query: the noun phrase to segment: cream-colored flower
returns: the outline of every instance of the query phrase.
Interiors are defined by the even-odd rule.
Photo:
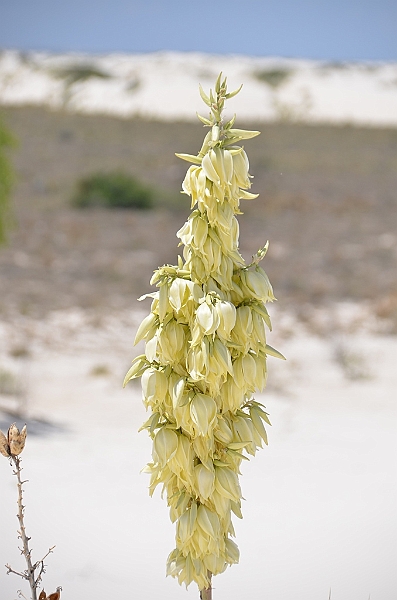
[[[215,89],[207,96],[200,86],[200,94],[210,110],[209,117],[198,117],[209,129],[198,155],[178,154],[181,159],[191,163],[182,184],[182,192],[191,197],[192,213],[177,234],[183,249],[177,265],[164,265],[154,272],[151,282],[158,290],[146,296],[152,299],[151,311],[138,328],[134,343],[145,341],[144,353],[135,358],[124,383],[141,376],[143,402],[151,414],[141,428],[147,430],[153,441],[152,460],[144,469],[150,476],[149,494],[160,485],[170,508],[170,518],[176,525],[176,546],[167,559],[167,573],[186,586],[195,581],[200,590],[209,587],[211,574],[217,575],[239,560],[239,550],[231,538],[234,534],[232,514],[241,519],[240,464],[267,442],[266,425],[270,424],[267,414],[253,396],[256,391],[262,391],[266,384],[268,355],[283,358],[279,352],[267,344],[265,327],[272,328],[265,304],[274,300],[272,287],[259,262],[266,254],[267,244],[258,251],[248,266],[239,252],[239,227],[236,215],[240,214],[240,201],[253,199],[248,157],[240,142],[256,136],[259,132],[234,129],[235,117],[226,123],[222,120],[223,104],[240,90],[228,94],[226,82],[221,73],[216,82]],[[8,452],[6,442],[0,437],[0,452]]]

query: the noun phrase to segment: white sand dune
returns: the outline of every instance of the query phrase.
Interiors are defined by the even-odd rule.
[[[237,542],[241,551],[241,562],[214,579],[214,599],[247,598],[251,600],[327,600],[331,588],[331,600],[394,600],[397,596],[397,576],[394,564],[397,553],[396,477],[396,337],[362,332],[349,336],[349,347],[361,354],[364,370],[361,377],[349,381],[333,358],[332,340],[313,336],[299,328],[298,336],[271,341],[289,357],[287,363],[273,360],[270,365],[270,388],[261,398],[270,413],[273,426],[269,432],[269,446],[243,467],[244,520],[236,522]],[[10,359],[6,349],[22,326],[0,325],[1,362],[11,368],[19,369],[27,386],[29,414],[60,426],[45,435],[29,436],[23,459],[26,479],[26,521],[36,559],[56,543],[55,551],[46,561],[48,567],[44,582],[48,592],[62,584],[64,600],[107,600],[111,598],[143,598],[163,600],[199,598],[194,584],[187,591],[165,575],[165,558],[174,545],[174,528],[169,521],[166,503],[157,495],[151,500],[147,493],[147,477],[139,471],[150,458],[150,443],[145,432],[136,433],[145,416],[138,385],[121,391],[121,381],[129,363],[137,315],[109,317],[106,331],[86,327],[78,314],[54,315],[47,323],[25,323],[25,334],[30,334],[31,359]],[[13,600],[22,584],[14,575],[7,575],[1,565],[10,561],[14,568],[24,568],[17,548],[16,489],[7,460],[0,457],[1,518],[0,523],[0,599]],[[96,378],[89,373],[97,365],[108,365],[110,375]],[[276,315],[274,325],[276,332],[280,321]]]
[[[9,50],[0,53],[0,105],[44,105],[54,109],[66,108],[71,111],[114,115],[122,117],[140,116],[146,118],[190,120],[196,111],[205,112],[205,108],[198,94],[198,83],[209,89],[220,71],[227,75],[231,90],[244,83],[244,93],[236,97],[230,104],[230,110],[236,111],[241,120],[270,121],[279,120],[397,127],[397,63],[329,63],[305,60],[191,53],[160,52],[151,54],[125,54],[93,55],[73,54],[53,55],[34,52],[25,54]],[[88,67],[92,75],[77,81],[67,77],[65,69]]]

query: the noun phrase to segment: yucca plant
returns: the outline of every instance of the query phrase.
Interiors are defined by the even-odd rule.
[[[182,159],[192,163],[182,184],[183,192],[191,197],[192,213],[177,234],[184,248],[176,266],[165,265],[154,272],[151,283],[157,285],[159,291],[143,296],[153,298],[150,314],[140,323],[134,343],[145,340],[145,352],[134,359],[124,383],[141,376],[144,405],[152,413],[141,429],[147,429],[153,441],[152,460],[144,470],[150,474],[150,496],[161,483],[168,502],[171,520],[176,523],[176,546],[167,559],[167,573],[177,578],[180,584],[198,583],[201,599],[211,599],[211,578],[239,560],[239,550],[233,538],[232,512],[241,519],[241,491],[238,478],[241,462],[268,441],[264,423],[271,425],[263,405],[254,399],[253,394],[264,389],[267,375],[266,362],[268,355],[284,358],[266,342],[265,328],[272,326],[264,303],[274,300],[273,290],[266,274],[258,264],[267,251],[267,243],[247,265],[238,249],[239,226],[235,215],[240,213],[239,200],[252,200],[258,196],[247,191],[251,187],[248,158],[239,141],[255,137],[259,132],[234,129],[235,117],[225,123],[222,118],[224,103],[240,91],[229,92],[221,73],[208,97],[200,87],[201,97],[210,109],[209,118],[198,117],[210,129],[197,156],[176,154]]]

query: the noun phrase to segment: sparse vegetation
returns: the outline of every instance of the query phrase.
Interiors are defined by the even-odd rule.
[[[79,115],[31,107],[9,108],[3,110],[7,123],[20,142],[13,159],[18,177],[12,197],[18,220],[8,247],[0,252],[0,309],[5,315],[14,310],[32,316],[75,306],[97,310],[130,307],[131,297],[138,297],[154,269],[160,264],[174,261],[176,249],[175,224],[188,217],[189,199],[180,192],[185,166],[174,156],[174,149],[195,152],[202,139],[202,126],[191,123],[171,123],[90,115]],[[397,186],[397,130],[287,123],[262,123],[259,128],[263,134],[250,142],[250,166],[255,175],[252,190],[261,194],[256,205],[244,201],[240,221],[243,256],[249,258],[267,237],[272,239],[267,257],[269,275],[280,301],[298,312],[300,307],[342,300],[367,301],[377,305],[380,320],[396,330],[395,305],[386,299],[395,298],[395,233],[396,229],[395,190]],[[75,183],[97,172],[112,172],[117,170],[129,173],[157,191],[153,210],[73,210],[70,205]]]
[[[68,107],[73,98],[76,83],[83,83],[90,79],[106,79],[111,78],[110,74],[95,66],[96,65],[81,63],[83,64],[73,64],[53,70],[52,73],[56,78],[64,80],[63,101],[64,108]]]
[[[336,363],[341,369],[346,379],[353,381],[357,381],[371,379],[372,375],[367,360],[362,352],[352,349],[344,342],[339,341],[339,342],[335,344],[334,351],[334,359]]]
[[[93,366],[90,372],[90,375],[94,377],[106,377],[110,375],[111,374],[111,370],[110,369],[107,365],[103,364],[98,364]]]
[[[126,85],[126,90],[130,92],[135,92],[139,89],[141,85],[141,81],[137,78],[132,78]]]
[[[0,395],[7,395],[12,396],[20,394],[20,386],[17,377],[15,373],[5,368],[0,368]]]
[[[283,84],[289,79],[292,74],[292,70],[281,68],[277,69],[273,69],[256,71],[254,75],[256,79],[266,84],[272,88],[275,89],[279,87]]]
[[[25,345],[20,344],[22,345],[16,345],[10,348],[9,354],[14,358],[21,359],[25,359],[29,358],[31,354],[29,348]]]
[[[112,76],[93,65],[89,64],[74,64],[76,65],[71,65],[61,68],[55,70],[53,74],[59,78],[65,79],[67,85],[71,85],[77,82],[81,82],[93,78],[107,79]]]
[[[150,209],[153,205],[153,192],[149,187],[144,185],[134,177],[120,171],[106,173],[96,173],[79,181],[77,185],[77,191],[72,201],[73,206],[80,208],[98,207],[105,208],[123,208]]]

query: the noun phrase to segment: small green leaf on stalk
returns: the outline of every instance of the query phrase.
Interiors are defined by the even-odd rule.
[[[219,94],[221,88],[221,84],[222,72],[220,72],[216,81],[215,86],[215,91]],[[226,81],[225,79],[225,81],[224,84]]]
[[[178,407],[182,408],[183,407],[187,405],[191,400],[191,396],[192,395],[186,394],[182,396],[178,403]]]
[[[138,432],[139,432],[145,429],[149,429],[152,434],[158,423],[160,415],[158,412],[152,414],[148,420],[139,428]]]
[[[200,95],[202,99],[205,103],[206,104],[210,107],[211,107],[211,102],[210,98],[206,95],[200,83],[199,85],[199,89]]]
[[[251,306],[253,310],[259,314],[261,316],[268,327],[270,331],[272,331],[272,327],[270,317],[264,305],[261,305],[253,303]]]
[[[236,118],[236,112],[231,119],[224,125],[224,130],[229,130],[234,125]]]
[[[220,467],[230,467],[230,465],[229,464],[217,459],[214,459],[213,462],[214,465]]]
[[[257,409],[256,409],[260,416],[268,425],[272,426],[272,424],[270,421],[268,417],[268,413],[267,413],[264,411],[258,406]]]
[[[162,284],[160,284],[159,291],[159,300],[158,309],[160,322],[163,322],[166,316],[169,303],[168,297],[169,293],[169,287],[166,281]]]
[[[240,199],[251,200],[256,199],[259,195],[260,194],[255,194],[242,189],[241,188],[239,193]]]
[[[152,312],[143,319],[137,330],[134,341],[134,345],[137,345],[148,333],[155,325],[157,320],[157,316]]]
[[[160,414],[158,413],[154,413],[152,421],[150,425],[150,433],[154,434],[154,431],[158,425],[160,417]]]
[[[243,86],[243,84],[241,84],[239,88],[236,90],[232,92],[226,94],[225,97],[227,99],[229,99],[237,95],[241,90]]]
[[[241,139],[250,139],[259,135],[261,133],[258,131],[251,131],[249,130],[235,129],[232,128],[228,130],[228,133],[232,136]]]
[[[268,439],[267,434],[260,416],[259,415],[255,406],[251,406],[250,409],[250,414],[252,421],[253,424],[256,430],[260,436],[264,441],[267,446],[268,444]]]
[[[236,502],[232,501],[231,502],[231,509],[234,514],[239,518],[242,519],[243,517],[241,510],[241,507]]]
[[[242,449],[247,445],[251,443],[251,441],[244,441],[240,442],[233,442],[228,444],[227,448],[233,450],[238,450]]]
[[[243,411],[239,409],[238,409],[235,414],[238,416],[240,416],[244,418],[247,418],[248,417],[247,413],[246,413]]]
[[[194,164],[201,165],[202,159],[197,156],[189,154],[179,153],[175,153],[176,156],[181,159]]]
[[[180,495],[178,499],[176,504],[176,508],[177,508],[181,505],[185,498],[185,493],[184,491],[176,492],[177,493],[181,494]]]
[[[150,298],[154,299],[156,296],[157,292],[154,292],[150,293],[144,294],[137,299],[138,301],[142,301],[148,298]]]
[[[239,452],[235,450],[229,449],[227,449],[227,452],[229,452],[241,459],[249,461],[250,459],[244,455]]]
[[[261,403],[255,400],[251,400],[246,406],[255,406],[257,410],[261,413],[263,419],[270,425],[272,425],[268,418],[269,414],[263,409],[267,408]]]
[[[286,358],[278,351],[271,346],[267,344],[265,347],[264,351],[265,353],[274,357],[279,358],[283,360],[286,360]]]
[[[133,379],[141,376],[143,372],[148,366],[145,353],[135,358],[133,362],[124,379],[123,386],[124,388],[128,382]]]
[[[208,126],[212,126],[213,124],[210,119],[208,119],[202,116],[198,113],[196,113],[196,114],[198,118],[204,125]]]
[[[255,255],[253,257],[253,263],[251,264],[257,264],[264,258],[267,253],[269,246],[269,241],[267,241],[265,245],[263,247],[259,248]]]

